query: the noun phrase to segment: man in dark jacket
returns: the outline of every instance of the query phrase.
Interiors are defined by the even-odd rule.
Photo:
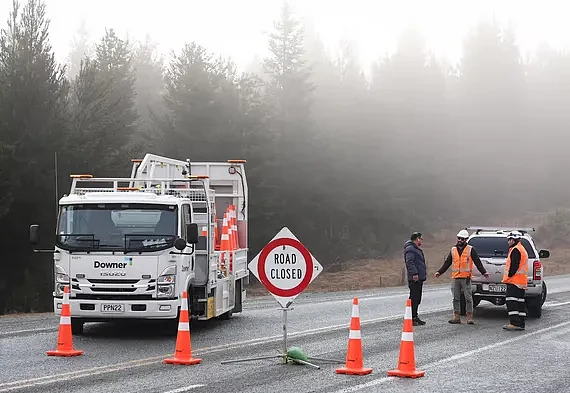
[[[422,234],[418,232],[414,232],[409,240],[405,242],[404,255],[408,279],[408,284],[410,291],[409,297],[412,303],[412,320],[414,326],[425,325],[425,322],[418,317],[418,307],[421,302],[423,287],[423,283],[427,278],[427,269],[423,252],[420,247],[422,244],[423,239]]]

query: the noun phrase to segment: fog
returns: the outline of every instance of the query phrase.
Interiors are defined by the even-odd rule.
[[[49,258],[31,255],[27,241],[28,225],[40,222],[46,239],[55,226],[54,152],[58,157],[59,197],[69,189],[68,173],[92,173],[97,176],[128,176],[131,159],[148,152],[184,159],[212,161],[239,158],[248,159],[251,258],[286,224],[325,266],[333,262],[400,255],[404,242],[414,230],[422,231],[427,239],[442,231],[474,225],[555,225],[542,217],[568,205],[570,184],[567,130],[570,126],[570,56],[564,49],[570,35],[556,4],[501,2],[501,8],[493,9],[490,2],[473,3],[461,11],[451,2],[438,2],[430,9],[412,2],[393,8],[386,2],[327,3],[322,2],[232,2],[138,3],[123,1],[120,7],[104,1],[21,1],[19,14],[10,19],[12,3],[1,0],[0,77],[0,217],[6,254],[0,266],[0,311],[42,309],[50,305],[51,278]]]

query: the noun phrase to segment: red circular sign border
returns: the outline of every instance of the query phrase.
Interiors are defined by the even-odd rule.
[[[300,294],[310,283],[313,273],[314,266],[312,258],[309,252],[303,244],[296,240],[291,238],[279,238],[268,243],[263,249],[258,259],[258,271],[259,279],[269,292],[277,296],[284,297],[291,297]],[[305,260],[306,266],[306,273],[304,278],[296,287],[289,289],[280,289],[270,283],[265,272],[265,262],[270,252],[281,246],[290,246],[296,248],[301,253]]]

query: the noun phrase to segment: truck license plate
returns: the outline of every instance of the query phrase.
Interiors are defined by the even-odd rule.
[[[124,308],[124,304],[102,304],[101,309],[102,312],[107,313],[123,313],[125,309]]]
[[[494,292],[506,292],[507,288],[506,285],[502,284],[489,284],[489,291]]]

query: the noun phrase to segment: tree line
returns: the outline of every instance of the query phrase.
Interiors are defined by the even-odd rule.
[[[268,38],[269,55],[242,73],[233,63],[191,40],[167,59],[158,56],[157,46],[150,38],[141,43],[122,38],[110,27],[92,44],[83,28],[76,34],[67,64],[58,64],[49,41],[49,24],[44,0],[29,0],[23,5],[15,1],[0,36],[0,214],[3,257],[0,263],[0,312],[50,310],[53,281],[50,255],[32,255],[28,241],[28,226],[39,222],[47,248],[55,227],[57,199],[70,189],[69,173],[91,173],[97,176],[129,176],[130,160],[149,152],[184,159],[211,161],[247,158],[249,188],[251,258],[286,224],[324,265],[361,258],[379,258],[399,253],[412,230],[420,230],[428,236],[443,228],[457,228],[567,205],[570,156],[566,155],[567,131],[570,121],[570,55],[543,45],[530,60],[523,61],[513,32],[492,21],[477,24],[465,39],[460,63],[448,65],[434,57],[420,33],[410,28],[401,35],[396,52],[377,61],[367,77],[357,59],[354,43],[344,42],[333,57],[312,29],[295,18],[285,3]],[[56,152],[58,167],[56,183],[54,160]]]

